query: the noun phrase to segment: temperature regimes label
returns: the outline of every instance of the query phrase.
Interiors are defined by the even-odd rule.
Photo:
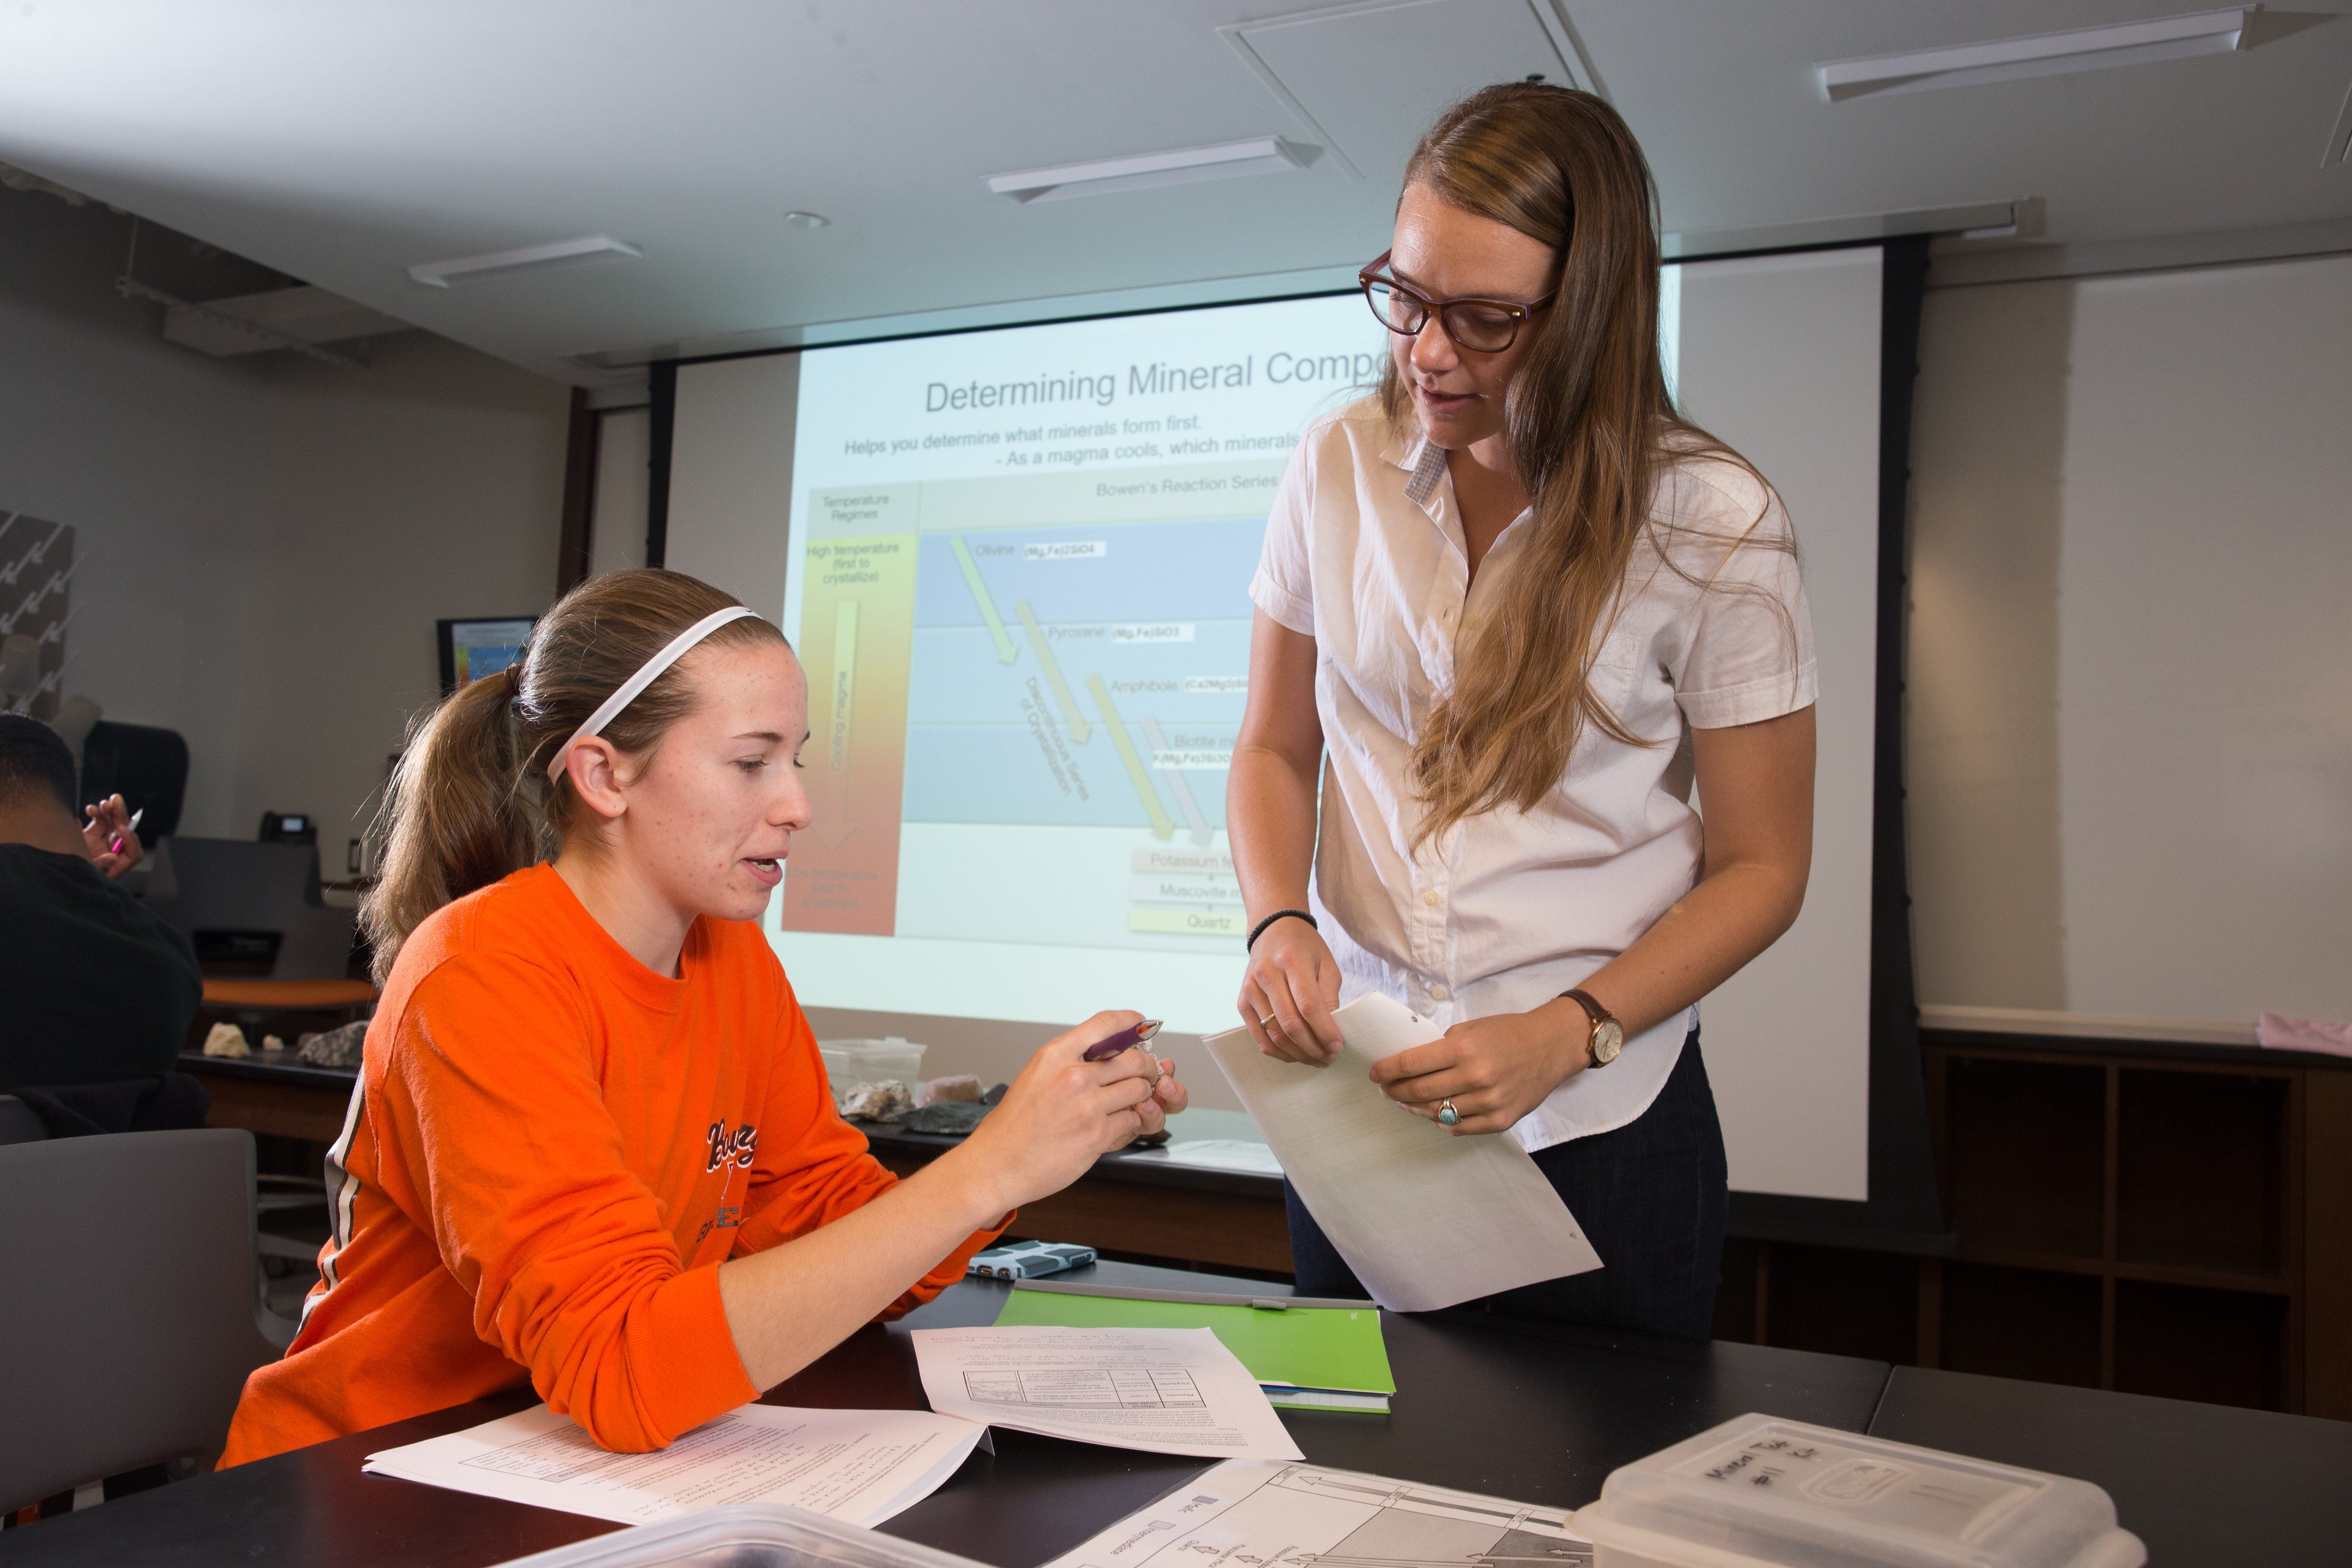
[[[814,821],[793,847],[782,917],[785,930],[886,935],[898,931],[905,831],[918,825],[1090,830],[1084,850],[1068,844],[1037,872],[1059,872],[1073,851],[1094,864],[1089,880],[1124,881],[1130,937],[1233,937],[1243,931],[1240,898],[1223,842],[1224,780],[1246,697],[1252,607],[1246,593],[1283,461],[1279,456],[1078,473],[1027,473],[811,489],[799,579],[799,645],[810,681],[811,740],[804,753]]]

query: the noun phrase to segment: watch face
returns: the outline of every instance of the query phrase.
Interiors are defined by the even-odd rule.
[[[1596,1065],[1604,1065],[1612,1060],[1621,1053],[1622,1042],[1622,1029],[1619,1022],[1612,1017],[1602,1021],[1594,1031],[1591,1043]]]

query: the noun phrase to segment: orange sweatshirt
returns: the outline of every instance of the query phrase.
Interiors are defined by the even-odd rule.
[[[551,868],[541,865],[448,905],[422,924],[403,947],[373,1023],[345,1127],[327,1163],[334,1226],[298,1335],[284,1359],[250,1374],[221,1464],[225,1467],[467,1401],[525,1382],[610,1450],[649,1450],[755,1396],[721,1310],[716,1264],[803,1236],[870,1201],[895,1183],[835,1110],[812,1031],[762,932],[753,924],[698,920],[674,981],[643,967],[600,927]],[[973,1236],[885,1314],[911,1310],[959,1278],[994,1231]]]

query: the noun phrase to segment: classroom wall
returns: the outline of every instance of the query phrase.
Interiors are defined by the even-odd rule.
[[[1913,528],[1907,752],[1914,931],[1923,1005],[2094,1016],[2247,1032],[2257,1010],[2352,1020],[2352,258],[2339,256],[2213,268],[1931,289],[1926,303],[1912,459]]]
[[[422,331],[372,340],[364,371],[343,371],[281,353],[218,360],[163,342],[157,307],[118,298],[122,219],[36,195],[0,191],[0,506],[75,526],[79,557],[63,690],[94,697],[111,719],[177,728],[193,753],[183,833],[249,837],[264,809],[318,814],[324,870],[335,877],[411,713],[436,698],[436,617],[538,613],[552,596],[566,437],[566,388]]]

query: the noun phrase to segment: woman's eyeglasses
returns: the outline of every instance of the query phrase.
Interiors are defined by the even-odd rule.
[[[1446,336],[1457,348],[1480,353],[1497,353],[1511,347],[1523,325],[1556,298],[1557,290],[1530,302],[1467,298],[1439,301],[1381,272],[1392,255],[1386,251],[1359,273],[1360,281],[1373,313],[1390,331],[1407,338],[1419,335],[1433,313],[1442,321]]]

